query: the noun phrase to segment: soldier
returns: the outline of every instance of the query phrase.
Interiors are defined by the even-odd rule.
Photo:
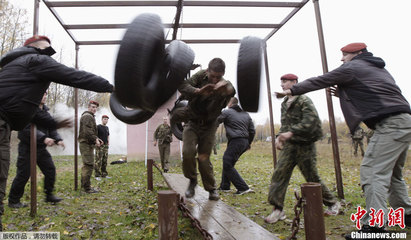
[[[310,98],[304,95],[299,95],[285,98],[281,106],[281,127],[275,142],[276,148],[280,150],[279,156],[279,160],[272,177],[269,192],[268,201],[274,206],[273,211],[265,220],[268,223],[273,223],[286,218],[283,208],[284,200],[288,184],[292,174],[293,169],[297,165],[307,182],[316,182],[321,184],[323,202],[328,208],[325,213],[328,215],[338,215],[341,205],[321,180],[316,167],[316,153],[315,142],[322,137],[321,121],[315,108]],[[281,77],[281,87],[285,90],[289,89],[298,82],[298,77],[293,74],[286,74]]]
[[[34,118],[44,93],[49,86],[50,82],[54,82],[78,88],[100,92],[112,92],[114,87],[105,79],[90,73],[70,68],[56,61],[51,57],[55,52],[48,37],[35,35],[25,41],[24,46],[13,50],[4,55],[0,61],[0,165],[0,215],[3,215],[3,201],[5,194],[10,162],[10,130],[21,130],[31,122],[37,124],[41,124],[41,120]],[[65,121],[58,122],[54,121],[48,124],[48,127],[55,129],[63,126]],[[2,226],[0,218],[0,231]]]
[[[78,139],[79,143],[80,152],[82,157],[83,165],[81,175],[81,186],[83,190],[87,193],[96,193],[99,192],[95,189],[91,188],[90,179],[91,178],[94,166],[94,147],[100,147],[103,143],[97,136],[97,128],[95,118],[95,114],[99,105],[99,103],[95,101],[90,101],[88,105],[88,111],[84,111],[80,119],[80,126]]]
[[[103,115],[102,118],[102,124],[97,125],[97,134],[98,138],[104,143],[101,145],[96,147],[96,154],[95,163],[94,167],[96,180],[101,180],[100,176],[101,177],[106,178],[110,178],[106,169],[107,165],[108,154],[109,144],[109,129],[107,125],[109,118],[107,115]]]
[[[156,129],[154,133],[154,146],[156,146],[158,142],[158,147],[160,155],[161,163],[162,168],[165,173],[169,170],[168,168],[170,152],[170,144],[172,141],[172,134],[170,126],[168,123],[168,119],[165,115],[165,117],[163,117],[163,124],[160,124]]]
[[[224,191],[230,190],[231,182],[236,187],[237,191],[235,194],[242,195],[246,193],[253,192],[246,183],[234,167],[242,154],[249,149],[255,135],[255,128],[250,115],[241,108],[238,104],[238,100],[236,97],[232,97],[228,104],[228,109],[223,111],[221,115],[216,119],[220,123],[224,123],[226,130],[226,134],[228,141],[227,148],[223,156],[223,166],[222,179],[219,190]]]
[[[363,129],[359,126],[358,126],[355,131],[353,135],[352,136],[352,143],[354,150],[354,156],[357,157],[358,146],[360,146],[361,154],[362,157],[364,157],[364,148],[363,139],[365,134]]]
[[[47,93],[44,93],[41,103],[35,117],[42,119],[40,124],[37,125],[37,131],[36,135],[37,139],[37,164],[44,175],[44,191],[46,195],[46,202],[56,203],[61,201],[63,199],[53,195],[56,177],[56,169],[51,156],[46,147],[56,145],[63,147],[65,147],[63,140],[55,129],[50,129],[48,123],[53,121],[52,116],[48,113],[49,108],[45,105]],[[18,147],[17,172],[11,186],[8,201],[8,206],[12,208],[17,208],[26,207],[28,204],[22,204],[20,200],[24,193],[24,189],[30,176],[30,135],[31,123],[22,130],[18,132],[18,137],[20,141]],[[72,127],[70,125],[66,127]]]
[[[219,58],[215,58],[210,61],[206,70],[201,70],[195,74],[181,85],[178,89],[189,102],[187,107],[176,113],[176,119],[183,119],[188,123],[184,125],[183,136],[183,168],[184,176],[191,181],[185,194],[187,198],[193,197],[195,193],[195,187],[197,184],[197,175],[196,166],[197,162],[205,190],[209,191],[209,200],[218,200],[219,198],[216,188],[213,167],[210,161],[210,156],[214,143],[215,135],[218,124],[216,120],[221,113],[221,111],[227,104],[230,98],[234,96],[235,92],[234,88],[231,83],[223,78],[225,71],[225,64],[223,60]]]
[[[362,120],[368,128],[374,129],[374,135],[371,140],[361,164],[360,174],[361,178],[361,184],[366,200],[367,214],[361,219],[362,227],[361,232],[368,233],[377,233],[386,232],[384,228],[370,226],[372,209],[383,212],[384,221],[381,222],[386,224],[389,214],[387,207],[387,200],[393,209],[404,208],[405,222],[407,226],[411,226],[411,202],[407,190],[408,186],[403,177],[403,171],[411,139],[411,111],[410,106],[392,76],[385,68],[385,61],[369,52],[365,43],[352,43],[341,48],[343,65],[323,75],[307,79],[282,92],[276,93],[277,98],[289,95],[298,95],[324,88],[337,86],[337,88],[331,88],[333,94],[339,97],[341,108],[350,131],[353,133]],[[352,239],[348,233],[345,239]]]

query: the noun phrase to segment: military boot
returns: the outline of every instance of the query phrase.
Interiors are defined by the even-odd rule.
[[[197,184],[197,180],[194,180],[190,179],[190,182],[188,187],[185,193],[186,198],[192,198],[195,194],[195,188]]]
[[[46,202],[56,203],[62,201],[63,199],[56,196],[52,194],[47,194],[46,197]]]
[[[216,201],[220,199],[220,198],[216,190],[213,190],[209,191],[209,200],[211,200]]]

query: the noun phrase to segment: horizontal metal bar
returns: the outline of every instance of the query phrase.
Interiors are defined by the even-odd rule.
[[[187,40],[182,39],[180,40],[188,44],[208,44],[212,43],[219,44],[224,44],[239,43],[241,39],[185,39]],[[77,41],[76,43],[79,45],[117,45],[121,43],[121,40],[112,40],[102,41],[98,40],[100,41]],[[169,43],[173,40],[166,40],[165,43]]]
[[[234,24],[229,23],[225,24],[215,23],[183,23],[179,24],[179,28],[271,28],[277,28],[281,27],[281,24],[242,24],[232,23]],[[70,30],[75,29],[79,30],[80,29],[124,29],[129,27],[129,24],[73,24],[69,25],[64,25],[63,27]],[[169,28],[173,27],[173,24],[163,24],[165,28]]]
[[[152,6],[177,6],[178,1],[57,1],[49,1],[43,0],[46,5],[50,7],[115,7],[145,6],[149,7]],[[297,2],[285,2],[253,1],[184,1],[184,6],[207,6],[212,7],[216,6],[221,7],[291,7],[302,7],[301,3]]]

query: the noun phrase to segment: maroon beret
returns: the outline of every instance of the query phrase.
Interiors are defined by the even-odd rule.
[[[286,74],[281,77],[281,80],[298,80],[298,76],[294,75],[296,74],[288,73],[290,74]]]
[[[89,105],[92,104],[96,105],[98,108],[99,104],[97,101],[95,101],[91,100],[89,103]]]
[[[46,41],[50,44],[51,44],[51,42],[49,38],[45,36],[35,35],[25,41],[24,44],[24,46],[26,46],[30,44],[41,40],[45,40]]]
[[[347,45],[342,48],[341,49],[342,52],[350,53],[354,53],[367,48],[367,45],[364,43],[351,43]]]
[[[102,118],[106,118],[109,119],[108,115],[103,115]]]

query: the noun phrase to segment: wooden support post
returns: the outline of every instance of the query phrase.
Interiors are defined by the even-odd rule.
[[[161,191],[158,191],[158,212],[159,234],[159,240],[178,240],[178,227],[177,229],[178,221],[178,207],[177,209],[178,201],[178,195],[175,191],[171,190],[165,190]]]
[[[302,198],[305,200],[304,208],[304,223],[306,238],[306,240],[326,240],[325,233],[325,228],[322,204],[322,195],[321,184],[319,183],[308,182],[301,185]]]
[[[151,191],[153,190],[153,159],[147,159],[147,189]]]
[[[31,217],[35,217],[37,212],[37,181],[36,177],[37,159],[37,146],[36,129],[36,125],[32,124],[31,123],[31,127],[30,132],[31,130],[30,139],[30,168],[31,188],[31,200],[30,198],[31,204],[30,215]]]

